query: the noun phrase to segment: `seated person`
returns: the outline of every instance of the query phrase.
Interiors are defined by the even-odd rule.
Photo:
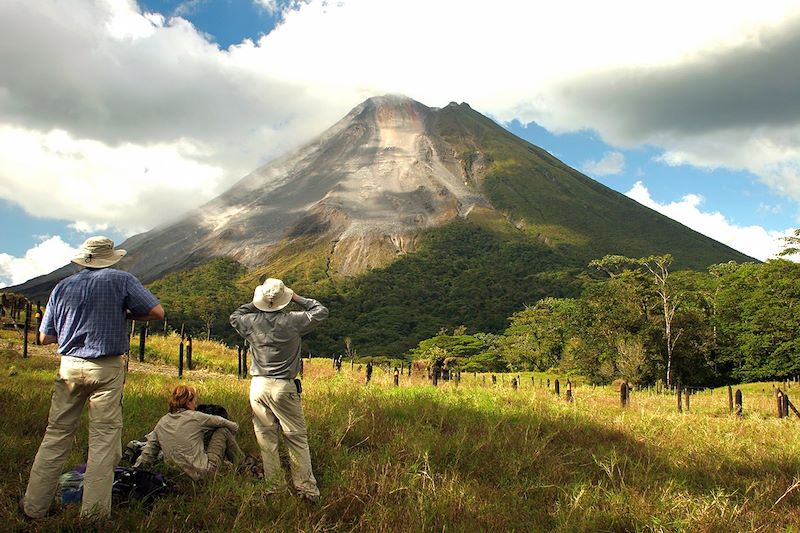
[[[197,480],[217,471],[225,457],[235,463],[241,462],[243,454],[236,441],[235,434],[238,430],[238,424],[225,418],[196,411],[198,396],[196,388],[186,385],[178,385],[172,393],[169,402],[169,412],[160,419],[153,431],[147,435],[147,442],[134,466],[143,467],[156,461],[159,451],[163,451],[165,460],[175,464],[193,479]],[[210,431],[210,438],[204,446],[204,439]]]

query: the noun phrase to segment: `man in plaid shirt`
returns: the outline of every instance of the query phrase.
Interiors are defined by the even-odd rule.
[[[124,377],[124,354],[130,349],[126,320],[160,320],[164,318],[164,310],[155,297],[132,274],[109,268],[126,254],[125,250],[114,249],[113,241],[105,237],[91,237],[84,242],[78,256],[71,261],[87,268],[59,282],[51,294],[38,332],[42,344],[58,343],[61,362],[50,409],[47,428],[32,467],[26,492],[21,504],[22,513],[31,518],[38,518],[46,515],[54,496],[62,469],[71,448],[84,406],[89,402],[89,447],[81,513],[83,518],[107,518],[110,512],[114,468],[121,458],[122,400]]]

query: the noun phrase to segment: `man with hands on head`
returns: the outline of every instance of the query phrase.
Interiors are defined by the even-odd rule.
[[[249,398],[253,414],[253,423],[264,466],[264,476],[269,484],[268,493],[276,493],[287,489],[278,454],[279,432],[282,431],[289,454],[293,485],[301,497],[314,502],[319,499],[319,492],[312,468],[307,437],[307,427],[301,403],[301,382],[297,378],[301,363],[301,337],[315,329],[328,315],[328,309],[314,299],[301,297],[285,286],[281,280],[271,278],[255,288],[253,300],[234,311],[230,317],[230,322],[237,332],[248,341],[251,349],[251,382]],[[284,308],[292,301],[305,310],[287,312]]]
[[[20,503],[21,511],[29,518],[45,517],[53,500],[61,472],[71,448],[84,406],[89,403],[89,446],[81,510],[82,518],[106,518],[110,515],[114,468],[121,458],[122,400],[125,367],[123,356],[129,349],[127,320],[163,320],[164,311],[157,298],[130,273],[109,268],[126,255],[126,250],[114,249],[114,243],[106,237],[89,237],[72,261],[86,268],[58,283],[51,293],[39,330],[41,344],[57,343],[61,359],[51,403],[46,431],[33,463],[25,495]]]

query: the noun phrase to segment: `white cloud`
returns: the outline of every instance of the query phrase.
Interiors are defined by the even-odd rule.
[[[455,99],[502,120],[535,120],[552,131],[595,129],[621,146],[649,143],[667,150],[665,158],[697,165],[750,169],[778,191],[800,198],[798,121],[761,127],[708,128],[691,135],[684,130],[664,131],[647,124],[629,127],[634,107],[587,104],[573,95],[594,84],[572,82],[623,70],[636,74],[642,69],[676,68],[737,47],[770,50],[764,29],[800,13],[797,1],[744,2],[676,0],[654,16],[652,3],[624,0],[612,4],[572,0],[550,3],[497,0],[489,10],[482,2],[408,0],[401,2],[350,0],[343,2],[254,0],[267,9],[279,10],[284,22],[255,42],[247,40],[223,51],[183,18],[142,12],[134,0],[3,0],[0,7],[0,195],[35,214],[63,218],[88,227],[106,223],[130,233],[159,224],[203,202],[264,162],[311,138],[366,97],[386,93],[402,93],[436,107]],[[181,9],[191,9],[199,0],[187,0]],[[795,61],[789,56],[786,72],[794,71]]]
[[[48,273],[70,262],[71,258],[79,251],[63,241],[59,235],[51,237],[41,237],[39,243],[28,251],[21,257],[15,257],[6,253],[0,253],[0,286],[15,285],[22,283],[34,277]]]
[[[775,215],[780,215],[783,211],[783,204],[777,204],[773,205],[762,202],[759,202],[758,207],[756,211],[762,214]]]
[[[293,82],[276,80],[268,67],[268,54],[263,50],[251,58],[244,50],[253,44],[244,44],[235,52],[222,51],[185,20],[141,12],[133,0],[92,0],[30,2],[11,0],[0,5],[0,116],[0,197],[19,204],[30,213],[94,225],[107,223],[129,234],[151,228],[209,200],[259,165],[308,139],[344,113],[330,103],[337,97]],[[40,208],[46,197],[47,210]]]
[[[759,226],[738,226],[730,221],[720,212],[705,212],[701,210],[703,199],[700,195],[686,194],[680,201],[660,204],[652,198],[648,189],[640,180],[625,194],[630,198],[683,224],[694,230],[759,260],[774,258],[784,247],[783,237],[790,236],[795,230],[771,231]]]
[[[7,198],[16,200],[30,212],[63,219],[77,219],[73,226],[80,231],[91,231],[95,228],[107,228],[109,219],[129,233],[145,231],[158,222],[178,215],[215,195],[222,170],[214,166],[198,162],[197,156],[201,149],[188,141],[150,146],[126,144],[113,147],[97,141],[73,138],[64,131],[54,130],[46,134],[9,127],[0,127],[0,178]]]
[[[173,16],[180,16],[182,17],[190,15],[198,11],[208,0],[186,0],[176,6],[173,12]]]
[[[606,152],[600,160],[594,161],[585,161],[582,166],[583,170],[588,174],[592,176],[604,176],[618,174],[624,170],[625,164],[625,156],[620,152],[612,151],[614,152]]]
[[[80,233],[85,233],[85,234],[101,232],[108,230],[110,228],[109,224],[105,223],[93,224],[83,221],[77,221],[68,225],[68,227]]]
[[[262,8],[269,13],[273,15],[280,11],[277,0],[254,0],[254,3]]]

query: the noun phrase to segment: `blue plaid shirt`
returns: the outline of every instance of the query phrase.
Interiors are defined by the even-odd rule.
[[[129,349],[129,340],[126,316],[126,309],[137,315],[146,314],[159,303],[158,299],[131,274],[123,271],[108,268],[94,269],[87,268],[61,281],[51,292],[39,331],[44,334],[57,336],[60,354],[89,359],[126,353]]]

